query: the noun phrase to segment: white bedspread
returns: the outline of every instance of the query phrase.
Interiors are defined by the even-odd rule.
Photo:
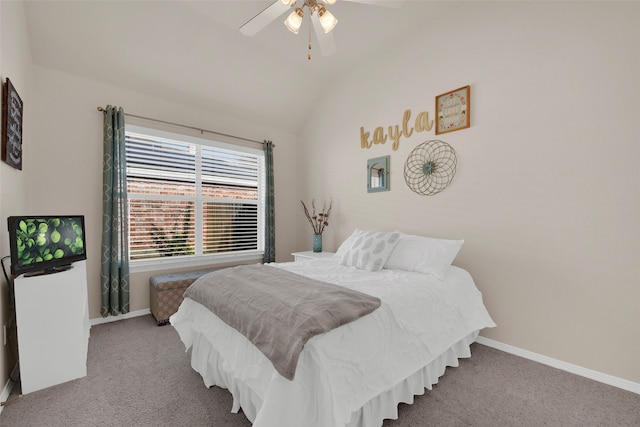
[[[340,265],[336,257],[323,259],[269,265],[320,280],[344,286],[381,298],[381,308],[366,316],[308,341],[300,357],[294,381],[288,381],[279,375],[265,356],[236,331],[229,327],[198,303],[186,299],[171,320],[188,350],[198,340],[206,340],[206,355],[201,351],[192,355],[192,366],[203,376],[206,386],[217,385],[229,388],[234,396],[234,411],[238,411],[241,401],[244,412],[256,427],[287,426],[343,426],[348,424],[353,413],[375,397],[392,388],[433,361],[455,344],[476,331],[495,325],[484,307],[481,295],[470,276],[465,270],[452,266],[442,281],[425,274],[387,270],[368,272]]]

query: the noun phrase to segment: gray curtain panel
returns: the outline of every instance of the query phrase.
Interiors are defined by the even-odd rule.
[[[275,212],[274,189],[274,177],[273,154],[273,145],[271,141],[265,141],[263,145],[265,157],[266,185],[265,214],[265,240],[263,261],[266,263],[275,261]]]
[[[125,143],[125,122],[123,109],[108,105],[104,113],[103,193],[102,253],[101,262],[101,293],[102,299],[101,312],[102,316],[124,314],[130,312],[129,295],[130,290],[129,283],[128,224]]]

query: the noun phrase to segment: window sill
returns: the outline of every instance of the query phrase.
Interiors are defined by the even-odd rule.
[[[137,260],[130,262],[130,273],[134,273],[156,271],[189,267],[210,267],[218,265],[250,261],[262,262],[264,252],[252,251],[237,254],[233,254],[201,256],[194,256],[175,258],[168,257],[160,259]]]

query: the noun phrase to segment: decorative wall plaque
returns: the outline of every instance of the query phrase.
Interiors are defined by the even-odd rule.
[[[4,92],[2,114],[2,160],[11,166],[22,171],[22,125],[23,103],[8,77],[4,86]]]
[[[435,135],[454,131],[470,127],[470,86],[467,86],[436,96],[435,100],[436,116],[436,124]]]

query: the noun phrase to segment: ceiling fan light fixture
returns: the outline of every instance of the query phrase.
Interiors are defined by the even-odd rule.
[[[334,15],[330,12],[323,6],[319,4],[318,11],[318,18],[323,29],[324,33],[328,33],[333,30],[337,23],[338,22]]]
[[[286,6],[294,6],[297,1],[298,0],[281,0],[281,3],[285,5]]]
[[[304,11],[300,8],[296,8],[288,17],[285,21],[285,25],[289,30],[295,34],[298,34],[301,26],[304,15]]]

